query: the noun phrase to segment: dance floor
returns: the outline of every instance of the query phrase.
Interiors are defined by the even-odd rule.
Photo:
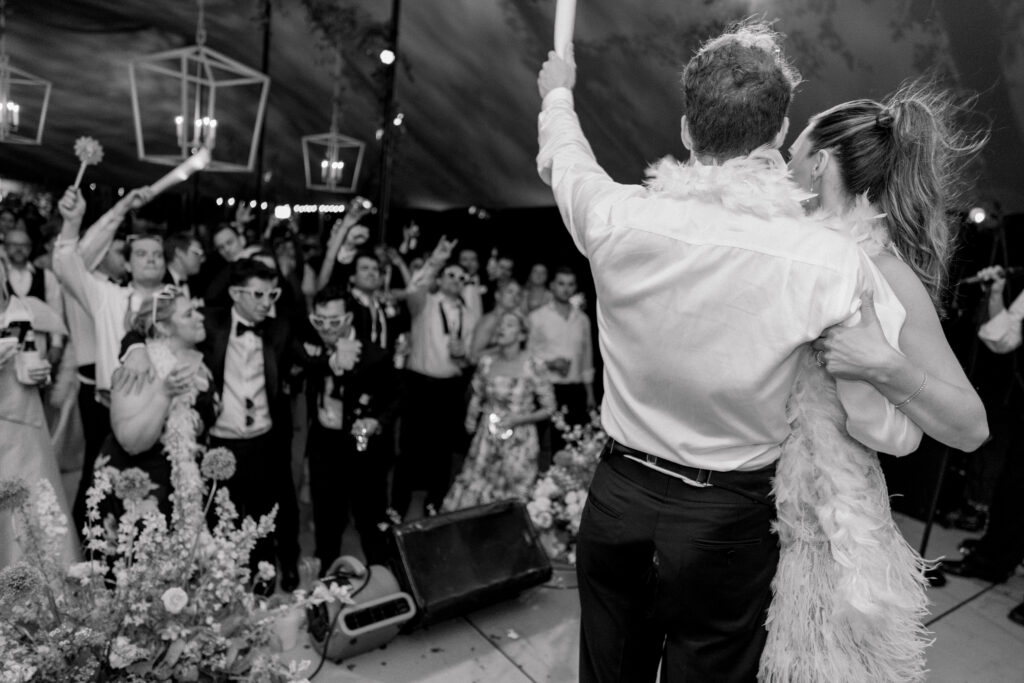
[[[578,601],[573,570],[559,569],[549,584],[527,591],[515,599],[396,638],[385,647],[352,658],[339,664],[326,663],[313,683],[341,682],[418,683],[489,683],[572,682],[577,681]],[[947,586],[930,590],[931,612],[929,627],[936,639],[928,654],[929,683],[1024,683],[1024,628],[1008,620],[1005,614],[1024,598],[1024,574],[1020,574],[998,587],[978,580],[950,577]],[[956,546],[966,533],[936,527],[932,533],[928,555],[957,557]],[[913,544],[917,542],[924,526],[914,519],[900,518],[901,527]],[[289,655],[317,664],[320,658],[307,644],[292,651]]]

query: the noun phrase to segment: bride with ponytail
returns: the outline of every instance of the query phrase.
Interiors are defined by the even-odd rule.
[[[954,105],[951,96],[931,83],[915,81],[882,102],[856,99],[815,115],[790,149],[792,179],[813,195],[808,206],[827,227],[847,233],[867,252],[878,271],[873,296],[863,300],[858,323],[830,328],[812,346],[801,365],[788,406],[792,434],[785,442],[774,485],[781,553],[767,625],[769,632],[758,679],[769,683],[922,681],[925,675],[926,562],[906,543],[892,518],[886,487],[876,453],[860,443],[837,397],[835,379],[859,380],[871,385],[933,439],[962,451],[974,451],[989,436],[984,407],[945,339],[938,317],[955,233],[951,211],[964,186],[962,168],[986,141],[986,135],[965,132],[956,122],[965,109]]]

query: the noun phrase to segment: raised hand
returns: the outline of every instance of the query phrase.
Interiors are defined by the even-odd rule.
[[[455,247],[458,243],[458,240],[448,240],[444,234],[440,239],[431,256],[431,260],[437,263],[445,263],[450,259]]]
[[[825,330],[821,336],[812,343],[816,361],[836,378],[870,381],[876,370],[890,366],[900,354],[887,341],[876,313],[872,294],[866,294],[862,296],[861,317],[857,324],[850,326],[835,325]]]
[[[995,265],[984,268],[977,273],[974,277],[988,287],[991,296],[1001,295],[1005,288],[1006,284],[1006,272],[1002,265]]]
[[[567,48],[565,60],[552,50],[548,54],[548,58],[542,66],[537,79],[538,89],[542,99],[552,90],[559,87],[573,88],[576,80],[576,68],[572,45]]]
[[[151,190],[147,185],[139,188],[135,188],[131,190],[116,204],[116,208],[122,213],[127,213],[128,210],[132,210],[140,208],[149,202],[153,198],[153,194]]]
[[[65,222],[72,223],[80,226],[83,217],[86,210],[86,203],[80,189],[73,187],[68,187],[58,203],[58,209]]]

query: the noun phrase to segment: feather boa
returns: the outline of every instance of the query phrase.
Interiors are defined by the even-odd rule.
[[[172,398],[161,441],[171,466],[171,479],[172,521],[176,528],[182,524],[186,528],[202,528],[205,523],[203,504],[205,489],[196,458],[201,449],[197,441],[202,428],[202,421],[194,406],[199,393],[208,387],[208,380],[202,370],[198,370],[188,390]],[[165,345],[156,341],[149,341],[147,347],[151,362],[158,377],[164,378],[179,364],[179,358]],[[193,362],[200,360],[192,357]]]
[[[719,165],[705,165],[695,160],[689,164],[683,164],[669,157],[664,158],[648,167],[645,185],[649,192],[678,199],[694,199],[721,206],[727,210],[768,219],[775,217],[801,218],[805,215],[801,203],[815,196],[799,189],[789,177],[785,162],[777,150],[762,147],[745,156],[730,159]]]
[[[768,640],[761,659],[759,680],[768,683],[842,683],[923,681],[926,673],[924,650],[930,643],[922,622],[927,610],[925,562],[907,543],[891,517],[886,486],[876,454],[848,436],[843,427],[845,419],[832,378],[815,364],[808,350],[803,357],[787,410],[792,432],[783,447],[773,488],[778,512],[776,527],[781,546],[780,562],[772,585],[774,596],[767,616]],[[884,226],[866,199],[860,199],[852,212],[843,218],[823,217],[829,227],[848,231],[870,255],[890,247]]]

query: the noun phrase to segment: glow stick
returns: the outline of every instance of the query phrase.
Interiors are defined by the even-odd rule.
[[[554,49],[558,56],[565,59],[567,50],[573,41],[574,25],[576,10],[576,0],[557,0],[555,16],[554,33]]]
[[[150,186],[152,196],[159,194],[172,186],[188,179],[192,174],[203,169],[209,164],[211,159],[209,150],[204,147]]]

